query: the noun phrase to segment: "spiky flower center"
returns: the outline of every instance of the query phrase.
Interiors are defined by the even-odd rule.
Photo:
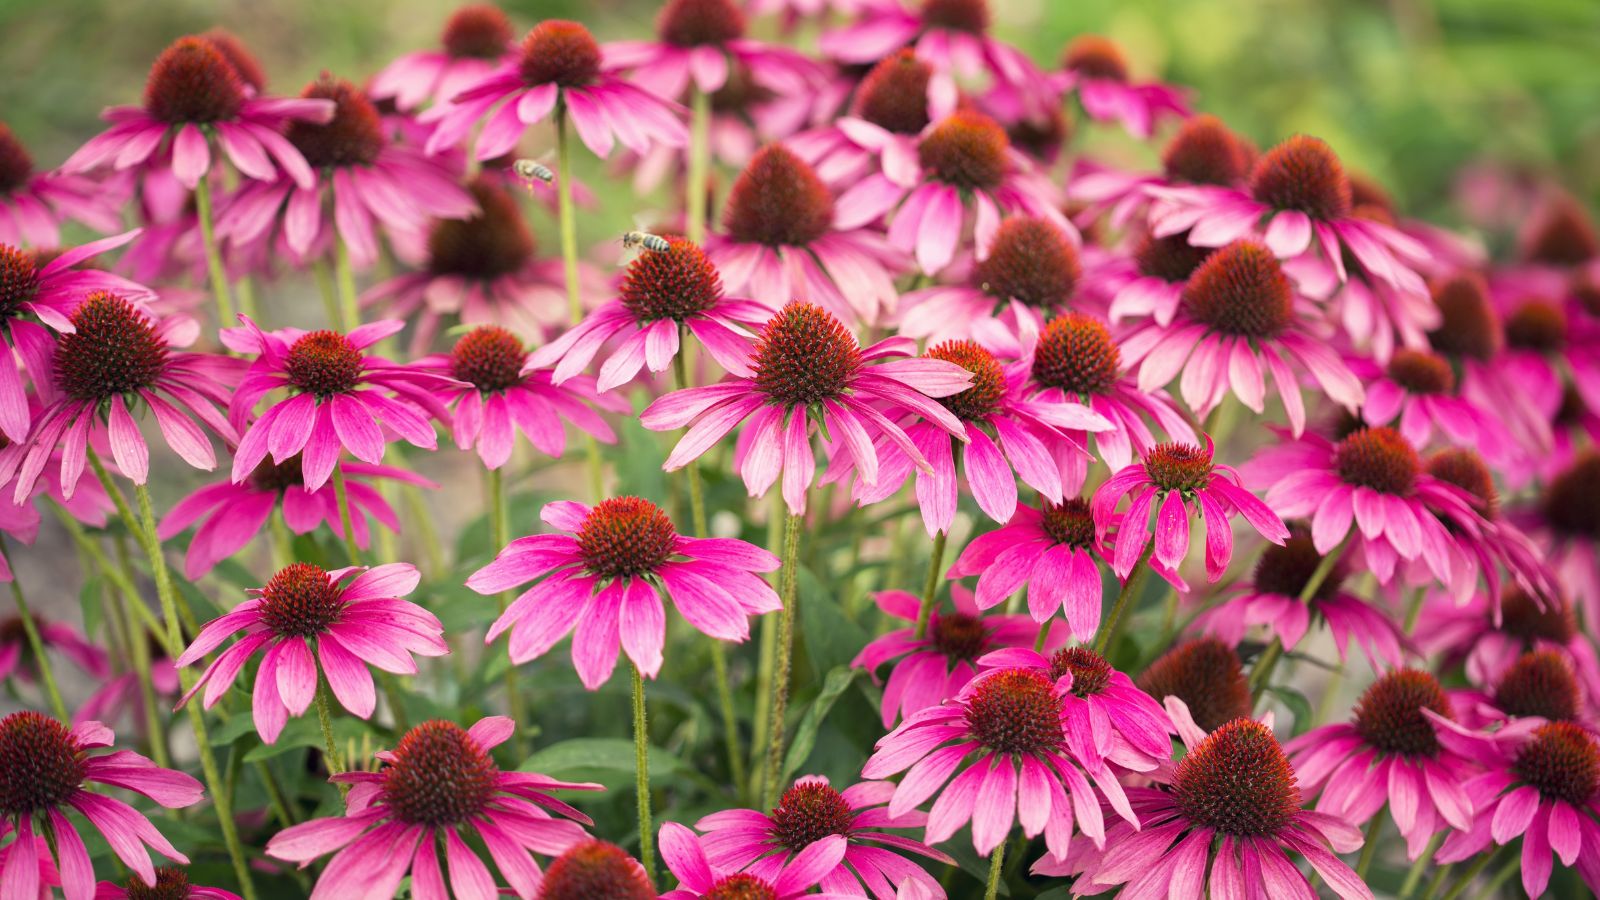
[[[839,792],[826,783],[819,781],[805,781],[795,785],[784,793],[779,804],[771,813],[771,836],[792,852],[800,852],[813,842],[835,835],[849,835],[854,817],[852,809]]]
[[[581,87],[592,83],[601,71],[602,54],[598,44],[586,27],[579,23],[566,20],[546,20],[533,28],[522,42],[519,72],[524,82],[530,86],[551,83],[564,87]]]
[[[447,53],[454,58],[496,59],[505,54],[514,37],[514,31],[506,14],[492,3],[463,5],[450,16],[442,32],[441,41]]]
[[[1346,216],[1351,208],[1351,188],[1341,162],[1328,144],[1315,137],[1296,135],[1266,152],[1256,163],[1251,176],[1251,191],[1254,199],[1275,209],[1300,211],[1315,219],[1328,220]]]
[[[1459,488],[1466,493],[1473,508],[1486,519],[1492,520],[1497,518],[1499,510],[1499,495],[1488,467],[1476,451],[1469,448],[1446,448],[1435,453],[1427,462],[1426,471],[1436,479]]]
[[[934,650],[945,655],[950,662],[969,662],[978,658],[988,647],[989,629],[980,618],[958,613],[937,615],[930,625],[929,637]]]
[[[1453,369],[1445,358],[1430,351],[1403,348],[1395,351],[1387,367],[1388,377],[1409,393],[1433,395],[1451,393],[1455,385],[1455,377]]]
[[[973,375],[972,386],[956,394],[938,399],[955,416],[966,421],[982,421],[998,411],[1000,401],[1005,392],[1005,377],[1002,368],[991,352],[972,340],[953,340],[941,343],[929,349],[925,354],[928,358],[946,361],[961,366]]]
[[[21,305],[30,301],[36,296],[39,283],[39,277],[35,254],[14,246],[0,244],[0,320],[11,318],[21,313]]]
[[[451,354],[452,374],[456,379],[470,383],[484,394],[499,392],[522,382],[521,368],[527,355],[521,340],[509,331],[499,326],[485,325],[475,329],[459,339]]]
[[[902,49],[879,62],[868,73],[859,86],[854,103],[855,115],[894,133],[905,134],[918,134],[930,121],[926,89],[933,74],[931,65],[918,59],[910,49]]]
[[[1178,284],[1186,281],[1212,253],[1212,248],[1197,247],[1189,244],[1187,231],[1179,234],[1159,238],[1147,235],[1142,240],[1135,252],[1135,262],[1141,276],[1158,278],[1170,284]]]
[[[88,296],[71,316],[75,331],[58,337],[55,353],[57,383],[66,394],[76,400],[99,401],[151,387],[166,369],[169,350],[150,318],[124,298],[107,292],[94,292]]]
[[[1071,136],[1072,126],[1060,108],[1052,106],[1036,115],[1025,116],[1006,123],[1006,131],[1010,144],[1031,158],[1049,163],[1054,160],[1056,155]],[[1092,223],[1084,231],[1085,239],[1092,242],[1098,233],[1098,223]],[[1076,214],[1074,210],[1068,210],[1069,214]]]
[[[156,883],[148,886],[138,874],[131,877],[125,882],[124,891],[127,900],[188,900],[192,895],[192,887],[184,870],[172,867],[156,868]]]
[[[540,900],[594,900],[599,897],[611,900],[655,900],[657,894],[651,886],[641,866],[618,846],[599,840],[586,840],[571,847],[551,863],[545,874]]]
[[[320,399],[348,392],[357,387],[365,362],[363,354],[343,334],[325,329],[307,333],[296,339],[288,351],[284,365],[290,387],[300,392],[313,394]]]
[[[377,160],[387,143],[379,112],[365,93],[347,80],[335,78],[325,71],[302,91],[302,98],[330,100],[335,104],[331,120],[322,124],[300,120],[291,123],[286,133],[287,138],[300,152],[308,164],[315,168],[369,166]]]
[[[145,109],[154,118],[171,124],[216,122],[235,118],[245,98],[245,86],[238,72],[212,42],[200,36],[186,36],[177,40],[161,54],[153,65],[146,82],[144,98]]]
[[[932,178],[965,190],[989,190],[1001,185],[1008,170],[1009,139],[1001,126],[988,116],[973,110],[956,110],[925,134],[918,146],[919,162]]]
[[[284,637],[311,637],[322,633],[338,621],[345,604],[339,587],[329,573],[317,565],[309,563],[293,563],[274,574],[261,591],[260,609],[263,621],[276,633]]]
[[[1323,560],[1323,555],[1317,552],[1310,534],[1303,526],[1292,526],[1290,535],[1282,545],[1268,545],[1259,557],[1254,571],[1253,584],[1256,592],[1298,598]],[[1325,576],[1312,598],[1316,601],[1326,600],[1338,593],[1345,574],[1343,568],[1336,564]]]
[[[1552,353],[1562,350],[1567,342],[1568,326],[1566,314],[1558,304],[1544,300],[1532,300],[1524,303],[1504,321],[1504,333],[1508,346],[1544,353]]]
[[[1547,485],[1542,500],[1544,516],[1556,530],[1564,535],[1593,539],[1600,538],[1600,453],[1589,450],[1583,452]]]
[[[281,463],[274,463],[269,455],[254,469],[248,478],[249,485],[256,490],[282,493],[293,487],[302,487],[304,483],[301,457],[297,454]]]
[[[1557,194],[1545,203],[1523,246],[1522,255],[1529,262],[1560,266],[1576,266],[1600,256],[1600,238],[1586,209],[1575,198],[1565,194]]]
[[[1142,462],[1151,480],[1158,489],[1165,491],[1195,492],[1207,486],[1210,482],[1214,466],[1212,454],[1206,449],[1196,445],[1178,442],[1168,442],[1154,445],[1145,453]]]
[[[6,195],[26,185],[33,170],[33,161],[31,156],[6,123],[0,122],[0,195]]]
[[[662,41],[679,47],[718,46],[743,37],[745,32],[745,18],[742,10],[730,0],[670,0],[661,10],[657,20],[657,33]]]
[[[381,772],[384,802],[399,820],[408,824],[442,827],[464,823],[481,813],[496,792],[500,771],[488,753],[460,727],[450,722],[433,719],[408,731],[392,752],[392,759]]]
[[[1272,338],[1283,332],[1292,323],[1294,311],[1294,291],[1291,283],[1274,254],[1262,244],[1253,240],[1240,240],[1211,253],[1191,275],[1182,291],[1182,304],[1191,317],[1219,332],[1254,338]]]
[[[209,30],[202,35],[227,61],[239,76],[243,83],[259,93],[265,88],[266,80],[265,73],[257,59],[237,36],[224,29],[217,27]]]
[[[682,238],[667,238],[668,249],[661,251],[645,249],[629,265],[619,290],[619,298],[630,314],[642,324],[667,319],[682,322],[713,307],[723,298],[723,287],[718,270],[699,246]]]
[[[1048,536],[1056,543],[1080,549],[1087,549],[1093,546],[1095,531],[1093,518],[1088,501],[1077,497],[1066,499],[1059,505],[1044,501],[1041,508],[1042,526]]]
[[[1569,293],[1577,300],[1579,304],[1589,315],[1600,317],[1600,273],[1594,273],[1586,271],[1574,272],[1569,281],[1568,288]]]
[[[988,256],[973,267],[973,281],[981,290],[1000,301],[1014,299],[1051,314],[1070,298],[1081,274],[1081,266],[1077,249],[1057,226],[1044,219],[1032,217],[1013,217],[1004,221],[996,233]]]
[[[1480,275],[1464,272],[1436,282],[1431,289],[1432,297],[1441,317],[1440,327],[1428,335],[1432,347],[1439,352],[1451,356],[1486,361],[1497,355],[1503,341],[1501,326],[1489,299],[1487,287]]]
[[[1243,717],[1220,726],[1184,757],[1177,767],[1172,786],[1173,799],[1180,813],[1188,820],[1231,836],[1271,836],[1277,834],[1300,809],[1300,793],[1295,773],[1274,734],[1263,724]]]
[[[1396,208],[1392,198],[1380,184],[1369,178],[1351,173],[1348,177],[1351,188],[1352,205],[1355,210],[1368,210],[1367,216],[1382,216],[1392,223],[1396,214]]]
[[[1401,669],[1383,675],[1364,692],[1353,713],[1353,726],[1364,741],[1382,752],[1407,756],[1435,756],[1439,749],[1439,743],[1432,724],[1422,711],[1427,710],[1450,720],[1454,715],[1452,707],[1436,677],[1425,671],[1414,669]]]
[[[1158,700],[1173,695],[1185,703],[1197,725],[1208,732],[1213,731],[1230,721],[1250,717],[1253,705],[1250,688],[1237,653],[1223,641],[1213,637],[1202,637],[1174,647],[1152,663],[1138,679],[1137,686]]]
[[[1072,677],[1071,692],[1076,696],[1082,698],[1098,694],[1108,686],[1113,669],[1110,664],[1099,654],[1087,647],[1069,647],[1056,651],[1050,662],[1050,674],[1052,679],[1059,679],[1070,673]]]
[[[1196,184],[1233,185],[1242,180],[1250,170],[1251,156],[1249,148],[1215,116],[1204,114],[1187,119],[1166,145],[1162,157],[1164,173],[1169,180]]]
[[[580,555],[588,571],[606,578],[635,577],[652,573],[672,555],[678,536],[671,521],[662,509],[649,501],[632,496],[606,499],[593,508],[577,534]]]
[[[1065,69],[1086,78],[1122,82],[1128,81],[1129,73],[1126,59],[1119,45],[1107,38],[1099,35],[1083,34],[1073,39],[1064,52],[1062,63]]]
[[[862,366],[861,352],[855,338],[832,314],[814,305],[797,301],[790,303],[772,317],[763,328],[755,348],[754,385],[774,403],[785,406],[807,405],[838,397],[846,390]]]
[[[1562,801],[1580,808],[1589,802],[1600,785],[1600,751],[1593,736],[1583,726],[1570,722],[1550,722],[1535,730],[1533,739],[1520,750],[1513,764],[1513,771],[1524,782],[1538,789],[1545,798]]]
[[[19,711],[0,719],[0,815],[13,819],[60,806],[78,791],[85,777],[85,754],[66,726],[52,717],[33,711]]]
[[[1538,641],[1547,641],[1558,644],[1569,644],[1578,633],[1578,625],[1574,608],[1565,598],[1549,598],[1542,605],[1522,589],[1513,587],[1503,592],[1500,603],[1502,622],[1499,630],[1528,644]]]
[[[922,9],[922,20],[925,27],[961,31],[973,34],[981,34],[987,30],[990,24],[990,12],[986,0],[925,0]]]
[[[1520,717],[1539,717],[1554,721],[1571,721],[1577,718],[1580,706],[1580,688],[1572,668],[1563,655],[1555,650],[1540,650],[1525,653],[1502,675],[1494,694],[1495,704],[1509,715]]]
[[[724,215],[724,226],[736,241],[774,246],[805,246],[827,233],[833,222],[834,202],[831,192],[810,166],[781,144],[772,144],[759,151],[734,183]]]
[[[1407,496],[1412,492],[1421,468],[1420,458],[1410,443],[1394,429],[1387,427],[1369,427],[1356,430],[1340,441],[1335,450],[1334,465],[1339,477],[1347,484],[1366,487],[1384,494]]]
[[[457,276],[482,281],[490,281],[514,274],[525,268],[536,252],[535,240],[510,193],[486,177],[480,176],[467,185],[477,204],[477,211],[465,219],[437,219],[428,234],[428,269],[432,274]]]
[[[1120,350],[1104,324],[1096,318],[1077,312],[1070,312],[1052,320],[1046,325],[1037,345],[1031,372],[1033,379],[1042,386],[1060,389],[1071,398],[1105,394],[1115,385],[1121,365]]]
[[[766,882],[754,876],[746,874],[735,874],[723,878],[715,882],[706,894],[702,894],[702,900],[778,900],[778,895],[775,889]]]
[[[985,747],[995,752],[1009,754],[1029,754],[1049,752],[1059,748],[1064,741],[1061,719],[1063,707],[1061,698],[1054,693],[1052,681],[1039,672],[1026,669],[1005,669],[985,676],[969,697],[965,714],[966,722],[974,737]]]

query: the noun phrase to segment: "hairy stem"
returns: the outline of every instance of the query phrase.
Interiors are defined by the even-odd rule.
[[[227,276],[220,249],[215,237],[212,201],[208,180],[202,176],[193,192],[207,263],[209,280],[217,303],[219,327],[233,327],[237,322]]]
[[[490,501],[491,544],[496,554],[508,544],[510,530],[508,500],[502,468],[487,469],[487,489]],[[505,678],[506,697],[509,714],[514,721],[519,720],[523,707],[516,666],[508,666]],[[526,744],[521,729],[513,732],[513,749],[515,757],[520,760],[526,756]],[[503,614],[511,600],[511,591],[505,591],[497,595],[498,610]]]
[[[1130,601],[1139,591],[1150,570],[1150,561],[1154,548],[1154,540],[1146,548],[1123,584],[1118,596],[1108,616],[1097,633],[1093,648],[1094,652],[1104,657],[1117,634]]]
[[[640,860],[648,879],[654,884],[656,880],[653,837],[654,833],[649,782],[649,740],[645,691],[642,675],[637,666],[630,666],[632,677],[632,706],[634,739],[636,758],[636,796],[640,844],[639,848]]]
[[[0,558],[4,558],[11,574],[10,588],[39,676],[53,713],[62,723],[70,726],[70,716],[61,695],[35,619],[25,598],[18,575],[6,549],[3,538],[0,538]]]
[[[941,530],[934,537],[917,620],[913,637],[919,640],[924,637],[936,602],[935,597],[942,571],[948,536],[947,531]]]
[[[794,618],[797,599],[797,589],[800,530],[804,516],[790,514],[786,521],[780,596],[782,604],[772,684],[772,696],[763,806],[769,808],[775,806],[781,793],[781,785],[785,738],[785,721],[790,682],[794,636]]]

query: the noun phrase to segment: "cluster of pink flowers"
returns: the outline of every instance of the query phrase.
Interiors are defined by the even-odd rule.
[[[1178,87],[1139,79],[1114,42],[1079,34],[1048,67],[994,36],[985,0],[665,0],[650,39],[601,43],[579,22],[542,20],[520,37],[502,10],[478,4],[454,12],[439,41],[370,73],[324,73],[293,97],[275,96],[243,42],[221,30],[178,38],[155,59],[139,105],[108,107],[105,128],[51,172],[37,173],[18,136],[0,123],[0,564],[17,608],[0,621],[0,679],[33,706],[0,719],[0,898],[256,898],[258,879],[317,898],[545,898],[932,898],[1018,896],[1315,897],[1317,878],[1343,900],[1368,900],[1382,868],[1414,890],[1432,862],[1458,894],[1479,877],[1518,878],[1531,897],[1600,878],[1600,237],[1586,209],[1553,186],[1504,260],[1402,212],[1319,137],[1270,135],[1259,150]],[[50,512],[83,561],[85,630],[34,613],[17,544],[33,545]],[[618,800],[585,801],[615,769],[618,663],[630,675],[638,833],[606,843]],[[619,272],[577,242],[577,202],[668,224],[627,235]],[[571,157],[582,149],[672,198],[662,210],[611,209],[624,194],[574,184]],[[1112,164],[1074,151],[1062,117],[1080,114],[1147,146],[1146,163]],[[210,800],[220,831],[158,826],[121,791],[173,810]],[[750,37],[770,14],[820,27],[815,54]],[[326,322],[292,304],[257,309],[253,283],[325,291]],[[177,864],[227,854],[234,880],[208,888],[150,860],[147,847]],[[97,684],[70,708],[52,666],[64,658]],[[542,254],[527,218],[555,216],[561,250]],[[447,454],[484,482],[481,509],[447,464]],[[126,713],[137,749],[114,750],[109,722]],[[216,475],[196,488],[173,461]]]

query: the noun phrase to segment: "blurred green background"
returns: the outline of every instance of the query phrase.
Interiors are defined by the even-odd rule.
[[[1122,40],[1139,76],[1161,75],[1199,89],[1199,104],[1265,145],[1298,130],[1329,139],[1353,169],[1378,177],[1410,212],[1452,223],[1451,182],[1461,165],[1491,159],[1528,184],[1557,179],[1592,204],[1600,195],[1600,1],[1582,0],[1000,0],[993,4],[999,34],[1024,46],[1041,62],[1053,62],[1071,36],[1091,30]],[[148,2],[0,0],[6,77],[0,79],[0,114],[48,166],[98,129],[94,117],[106,104],[136,102],[149,64],[162,47],[179,34],[221,25],[242,36],[261,55],[277,92],[291,93],[324,68],[359,80],[400,52],[431,46],[452,5],[414,0],[268,0],[152,0]],[[508,0],[504,5],[521,27],[550,16],[581,18],[603,38],[644,36],[651,28],[656,0]]]

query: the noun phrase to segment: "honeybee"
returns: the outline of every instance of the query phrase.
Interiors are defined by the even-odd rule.
[[[656,252],[664,252],[670,249],[670,245],[667,240],[657,235],[641,231],[627,231],[622,237],[623,247],[632,248],[642,248]]]
[[[532,182],[536,180],[549,184],[554,180],[555,174],[550,168],[532,159],[517,159],[513,164],[513,172],[531,186]]]

